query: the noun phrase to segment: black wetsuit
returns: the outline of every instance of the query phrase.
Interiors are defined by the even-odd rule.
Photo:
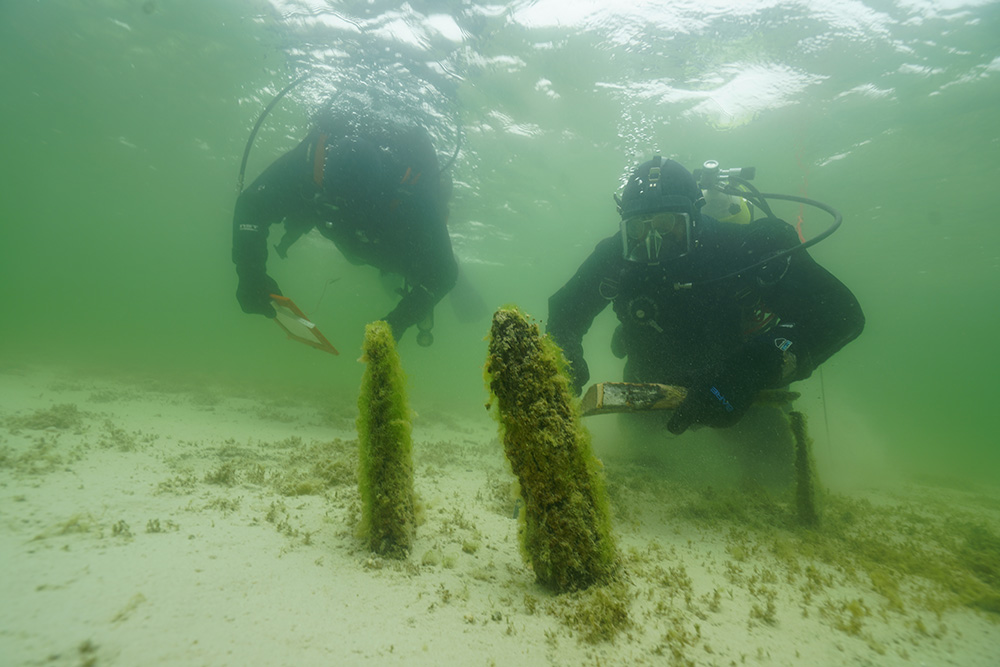
[[[583,355],[582,340],[597,315],[611,302],[621,324],[611,345],[617,356],[628,355],[623,379],[633,382],[655,382],[689,387],[710,376],[749,343],[784,325],[794,332],[794,364],[769,381],[771,387],[808,377],[816,367],[860,334],[865,323],[861,307],[848,288],[801,250],[734,278],[709,282],[740,270],[783,249],[799,244],[795,230],[782,220],[764,219],[743,226],[702,217],[694,231],[695,247],[687,256],[653,267],[623,260],[620,233],[601,241],[571,279],[550,298],[547,331],[562,348],[571,366],[577,392],[590,377]],[[691,283],[692,287],[676,289],[677,283]]]
[[[397,339],[409,327],[431,316],[435,304],[456,284],[457,268],[447,228],[447,193],[442,185],[439,165],[428,134],[423,129],[341,123],[314,129],[300,145],[271,164],[239,197],[234,213],[232,257],[242,284],[238,296],[245,312],[271,313],[269,303],[260,294],[275,285],[266,275],[268,229],[271,224],[285,221],[286,233],[277,249],[281,256],[298,237],[314,228],[331,240],[352,263],[366,264],[406,278],[406,294],[385,318]],[[349,158],[338,160],[336,173],[331,173],[330,154],[349,152],[360,140],[378,165],[373,172],[371,161],[353,170]]]

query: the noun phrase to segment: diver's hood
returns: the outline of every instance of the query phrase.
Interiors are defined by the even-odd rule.
[[[695,219],[703,201],[701,190],[691,173],[681,163],[658,156],[636,168],[630,176],[623,190],[619,210],[623,219],[646,213],[654,213],[662,211],[678,211],[686,207]],[[687,199],[686,206],[677,198]]]

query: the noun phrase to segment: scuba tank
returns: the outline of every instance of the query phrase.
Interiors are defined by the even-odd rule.
[[[740,195],[745,191],[742,187],[724,186],[720,182],[728,182],[730,175],[749,180],[754,177],[755,167],[739,168],[721,170],[717,161],[710,160],[705,162],[702,169],[695,170],[693,174],[697,180],[705,201],[701,212],[722,222],[731,222],[741,224],[749,224],[754,219],[754,208],[752,202]]]
[[[706,202],[701,211],[721,221],[747,223],[753,222],[755,210],[759,209],[765,218],[776,218],[767,200],[772,199],[799,203],[822,210],[833,217],[833,222],[826,230],[795,246],[778,252],[734,272],[695,283],[675,283],[674,289],[690,289],[716,283],[737,277],[749,271],[813,246],[828,237],[842,225],[842,216],[834,207],[806,197],[773,193],[762,193],[749,181],[755,177],[755,167],[720,169],[717,161],[709,160],[704,163],[703,168],[692,171]],[[709,210],[709,198],[714,200],[714,208]]]

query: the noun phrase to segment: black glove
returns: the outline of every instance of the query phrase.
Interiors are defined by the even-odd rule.
[[[239,282],[236,294],[237,299],[243,311],[248,314],[260,314],[273,319],[277,313],[271,304],[270,294],[282,295],[276,281],[262,271],[254,271],[252,272],[240,272]]]
[[[710,373],[689,387],[686,398],[676,410],[668,423],[668,431],[678,435],[694,424],[720,428],[732,426],[740,420],[760,390],[778,385],[782,382],[787,352],[792,345],[786,337],[791,329],[784,329],[779,332],[770,332],[750,341],[724,363],[721,370]]]
[[[393,310],[382,319],[389,324],[394,340],[398,343],[405,331],[413,325],[420,325],[429,322],[433,327],[433,310],[437,300],[434,294],[421,285],[410,288],[405,287],[398,290],[402,298]]]

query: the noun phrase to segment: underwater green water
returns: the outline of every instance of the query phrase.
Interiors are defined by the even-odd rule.
[[[343,352],[337,359],[285,341],[270,322],[240,313],[230,258],[230,225],[240,160],[251,126],[276,91],[307,69],[317,75],[288,96],[265,121],[249,159],[247,181],[304,135],[310,113],[331,89],[367,85],[405,93],[415,112],[427,117],[442,157],[453,151],[457,118],[463,128],[450,226],[459,260],[490,311],[510,302],[543,321],[548,298],[617,222],[612,197],[629,167],[659,151],[696,169],[704,160],[757,168],[756,185],[763,191],[808,195],[840,209],[843,228],[810,252],[855,291],[869,319],[866,331],[802,387],[817,433],[834,452],[883,449],[892,465],[915,474],[997,481],[996,390],[1000,237],[995,204],[1000,150],[1000,2],[852,2],[839,9],[820,2],[656,2],[614,9],[611,2],[398,3],[121,0],[18,0],[0,4],[0,116],[4,158],[0,166],[0,266],[6,306],[0,320],[0,365],[63,363],[87,368],[242,384],[277,393],[302,389],[348,399],[361,383],[360,345],[365,323],[383,316],[395,303],[371,268],[350,266],[329,243],[308,236],[282,261],[272,255],[268,269]],[[486,397],[482,371],[489,320],[460,323],[446,301],[438,308],[435,346],[423,350],[409,333],[399,347],[415,407],[436,406],[480,419]],[[594,379],[620,379],[621,367],[607,349],[614,321],[609,308],[585,340]],[[830,221],[824,213],[806,209],[804,231],[819,234]],[[777,210],[793,221],[800,211],[794,206]]]

